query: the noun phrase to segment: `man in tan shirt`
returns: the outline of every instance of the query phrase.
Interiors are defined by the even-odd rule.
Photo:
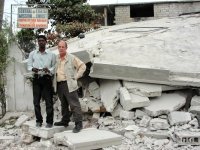
[[[75,127],[73,130],[74,134],[75,133],[79,132],[82,128],[82,113],[80,104],[77,91],[78,87],[77,80],[78,79],[82,76],[86,69],[86,65],[78,58],[75,56],[71,54],[67,53],[67,43],[64,41],[60,41],[58,45],[58,48],[59,54],[57,58],[55,70],[56,72],[56,77],[55,77],[57,84],[55,88],[58,94],[59,100],[60,98],[61,104],[62,118],[60,122],[55,122],[54,125],[57,126],[67,126],[70,121],[69,107],[70,105],[71,112],[72,112],[75,123]]]

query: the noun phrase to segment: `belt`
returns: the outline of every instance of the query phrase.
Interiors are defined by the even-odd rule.
[[[47,75],[34,74],[34,78],[42,78],[51,77],[53,76]]]
[[[56,82],[59,84],[66,83],[68,81],[58,81],[60,82]]]

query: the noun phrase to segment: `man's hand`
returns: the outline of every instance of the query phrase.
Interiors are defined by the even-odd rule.
[[[32,70],[34,73],[38,73],[39,69],[35,68],[32,68]]]
[[[50,70],[47,68],[43,68],[43,71],[46,73],[50,73]]]

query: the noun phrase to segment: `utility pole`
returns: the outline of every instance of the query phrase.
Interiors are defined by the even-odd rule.
[[[4,8],[4,0],[0,0],[0,5],[1,3],[0,8],[0,30],[1,32],[3,22],[3,18]]]

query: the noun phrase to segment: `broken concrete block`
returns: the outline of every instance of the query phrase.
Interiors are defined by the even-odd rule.
[[[28,134],[35,136],[40,137],[45,139],[52,138],[55,133],[61,132],[66,130],[70,130],[72,129],[74,125],[71,125],[71,124],[66,128],[63,126],[54,126],[51,128],[46,128],[45,126],[39,127],[39,128],[35,126],[35,121],[27,121],[23,124],[26,126],[28,126]]]
[[[113,63],[109,61],[104,59],[104,60],[97,58],[95,59],[94,60],[93,65],[91,71],[89,75],[92,77],[98,78],[109,79],[115,79],[128,80],[141,82],[148,83],[160,83],[164,84],[164,83],[168,84],[172,84],[174,82],[170,81],[169,82],[169,77],[170,73],[169,70],[163,69],[146,68],[137,66],[129,65],[122,65],[118,63]]]
[[[84,113],[88,112],[88,105],[87,107],[88,99],[86,98],[79,98],[79,100],[81,107],[82,112],[86,112]]]
[[[148,98],[148,97],[137,95],[130,93],[128,91],[125,87],[121,87],[120,90],[120,103],[122,106],[124,110],[130,110],[134,108],[143,107],[148,106],[150,103],[149,99]]]
[[[168,139],[157,139],[159,140],[155,140],[153,143],[153,145],[157,146],[158,147],[162,147],[170,142]]]
[[[94,81],[95,82],[90,83],[88,87],[88,89],[90,96],[96,98],[96,99],[100,99],[101,98],[100,93],[100,88],[98,84]]]
[[[101,108],[103,104],[102,103],[100,100],[92,99],[94,98],[89,98],[89,100],[87,104],[88,108],[88,110],[92,111],[93,112],[101,112]]]
[[[2,144],[6,143],[10,144],[8,143],[14,143],[16,140],[17,139],[16,136],[4,136],[6,135],[2,136],[0,134],[0,149],[3,149],[1,150],[6,149],[2,147],[4,146]]]
[[[191,122],[191,114],[187,112],[173,111],[174,112],[170,112],[169,116],[168,114],[168,120],[169,118],[170,125],[180,125],[188,123],[190,120]]]
[[[188,124],[192,126],[193,128],[197,129],[199,125],[198,124],[198,120],[195,118],[188,123]]]
[[[167,123],[169,122],[165,119],[155,118],[151,120],[149,124],[150,129],[153,130],[164,130],[169,128],[171,126]]]
[[[121,110],[120,113],[120,118],[123,119],[134,119],[134,114],[136,114],[132,111],[127,111]]]
[[[0,136],[0,140],[14,140],[16,138],[13,136]]]
[[[94,128],[89,128],[85,129],[81,130],[82,131],[78,133],[74,133],[71,131],[65,131],[61,133],[56,133],[54,136],[54,143],[57,145],[61,144],[62,145],[68,146],[70,150],[85,150],[98,149],[110,146],[116,145],[120,145],[122,141],[122,136],[112,132],[103,130],[99,130]]]
[[[162,89],[162,91],[171,91],[176,90],[185,89],[187,87],[179,86],[171,86],[165,85],[161,85]]]
[[[148,131],[140,133],[140,135],[142,135],[148,137],[159,139],[165,139],[170,137],[170,136],[167,130],[158,130],[156,131]]]
[[[141,131],[140,127],[139,127],[136,125],[130,125],[125,128],[126,131],[130,131],[135,135],[136,135]]]
[[[162,115],[158,116],[159,118],[164,119],[168,119],[168,115]]]
[[[108,112],[112,112],[117,105],[117,103],[119,99],[119,89],[121,86],[120,81],[116,80],[100,80],[100,88],[101,100],[103,104],[107,111]]]
[[[184,131],[181,131],[173,133],[175,134],[176,140],[179,146],[180,145],[200,145],[200,132],[196,132]]]
[[[23,133],[21,137],[23,143],[27,144],[31,144],[30,143],[34,142],[33,135],[27,134],[28,133]]]
[[[92,112],[102,112],[102,105],[103,105],[101,101],[93,98],[91,97],[86,97],[88,98],[79,99],[81,106],[82,111],[84,112],[88,112],[90,110]]]
[[[135,117],[138,118],[142,119],[144,115],[145,116],[148,116],[145,112],[140,110],[141,109],[136,109],[135,113]]]
[[[25,122],[29,119],[29,116],[25,115],[23,115],[19,117],[15,123],[15,126],[18,127],[19,127]]]
[[[100,113],[93,113],[92,119],[97,119],[97,121],[100,117]]]
[[[122,120],[122,122],[121,123],[123,127],[126,127],[130,125],[135,125],[135,122],[132,120]]]
[[[127,106],[129,105],[130,102],[131,104],[131,97],[129,92],[125,87],[121,87],[119,91],[120,91],[120,103],[122,106],[124,110],[131,110],[132,108]]]
[[[144,112],[145,112],[150,116],[154,117],[164,114],[168,114],[168,113],[179,109],[183,106],[185,105],[186,100],[184,96],[178,93],[171,93],[169,94],[162,94],[162,96],[155,98],[150,99],[150,105],[146,107],[143,108]]]
[[[192,106],[200,106],[200,96],[194,96],[193,98],[192,96],[191,105]]]
[[[113,125],[115,123],[115,119],[113,117],[107,116],[109,117],[101,118],[97,121],[99,122],[97,123],[102,124],[106,126],[111,125]]]
[[[54,149],[52,142],[49,140],[43,141],[45,140],[40,140],[40,141],[37,145],[37,147],[40,147],[40,149],[51,149],[49,150]]]
[[[145,97],[137,95],[130,93],[132,101],[132,103],[134,106],[134,108],[145,107],[150,105],[150,102],[148,97]]]
[[[135,138],[135,134],[132,133],[134,132],[127,131],[124,133],[124,137],[128,138],[129,139],[134,140]]]
[[[198,114],[199,116],[200,112],[200,106],[196,105],[198,106],[192,106],[189,108],[189,112],[193,113],[194,114]]]
[[[129,92],[137,95],[149,97],[154,97],[161,96],[162,90],[162,89],[161,85],[146,83],[133,82],[129,81],[123,81],[123,86],[126,87]]]
[[[120,115],[120,111],[123,110],[122,106],[119,104],[117,104],[117,105],[113,111],[112,113],[111,111],[111,115],[114,117],[119,117]]]
[[[139,125],[142,127],[147,127],[148,126],[151,119],[151,117],[147,116],[143,116],[142,120],[141,120]]]

